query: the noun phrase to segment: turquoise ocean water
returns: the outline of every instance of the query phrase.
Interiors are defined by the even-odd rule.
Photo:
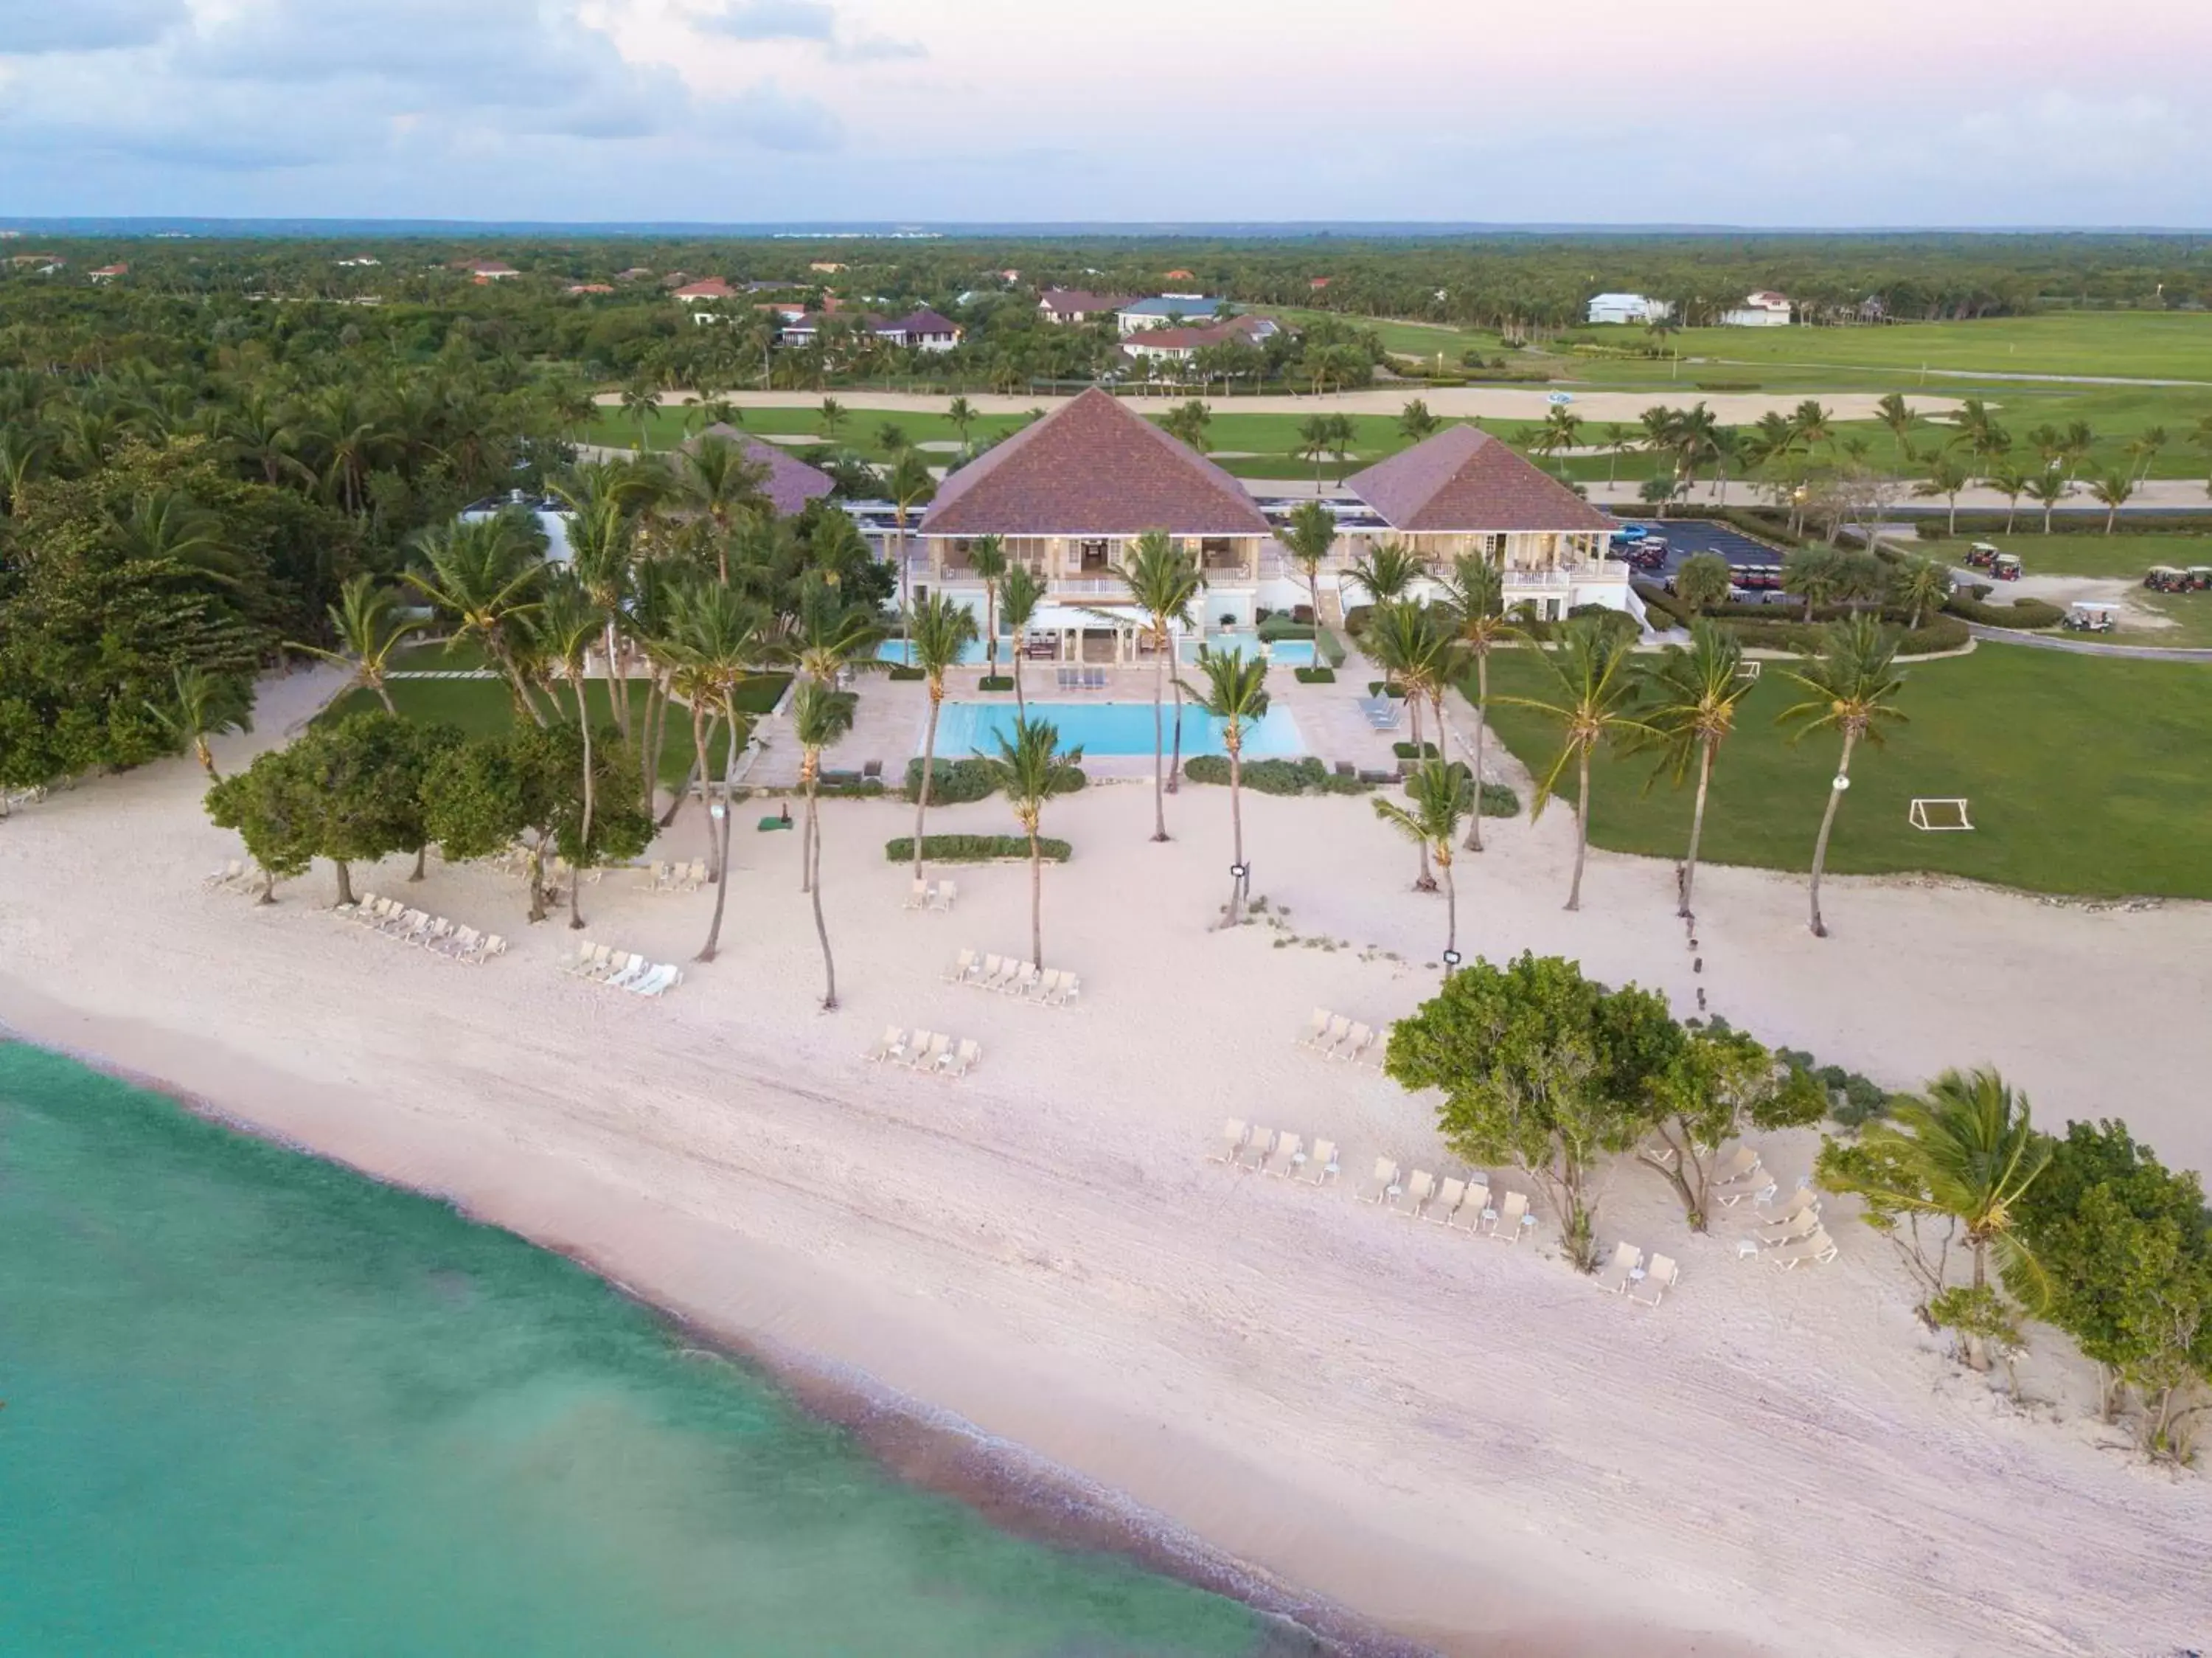
[[[205,1123],[166,1100],[28,1046],[0,1045],[0,1652],[10,1655],[692,1655],[995,1658],[1282,1655],[1314,1649],[1243,1605],[1112,1558],[1002,1533],[952,1498],[907,1486],[741,1365],[692,1356],[662,1323],[571,1263],[422,1198]]]

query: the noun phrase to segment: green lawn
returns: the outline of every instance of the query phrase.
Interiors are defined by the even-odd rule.
[[[1830,869],[1843,873],[1941,872],[2040,892],[2101,896],[2145,894],[2212,899],[2212,666],[2070,655],[1988,643],[1969,656],[1910,667],[1902,705],[1909,718],[1881,748],[1861,747],[1831,849]],[[1713,861],[1802,871],[1808,868],[1839,742],[1822,733],[1791,748],[1773,719],[1800,692],[1778,663],[1768,663],[1718,761],[1708,814],[1705,856]],[[1661,784],[1642,794],[1650,762],[1606,754],[1594,766],[1592,844],[1618,850],[1679,859],[1686,844],[1692,796]],[[1556,749],[1555,728],[1539,712],[1498,704],[1492,717],[1500,737],[1540,776]],[[1912,797],[1969,798],[1974,832],[1921,832],[1906,822]],[[1509,652],[1492,665],[1493,695],[1540,693],[1540,665]]]
[[[1500,336],[1493,332],[1449,325],[1399,320],[1370,318],[1347,314],[1291,307],[1254,307],[1297,329],[1316,321],[1341,322],[1377,334],[1385,350],[1397,355],[1434,360],[1442,352],[1448,368],[1459,368],[1463,353],[1474,350],[1486,357],[1507,354],[1509,350]]]
[[[510,687],[501,680],[399,680],[389,682],[392,701],[404,718],[453,723],[470,735],[490,735],[510,729],[516,715]],[[659,777],[666,786],[680,786],[696,759],[688,710],[672,709],[659,759]],[[789,680],[787,675],[769,674],[743,687],[737,700],[741,712],[761,715],[774,709]],[[329,721],[381,708],[374,692],[358,689],[333,703],[320,717]],[[596,721],[606,718],[604,683],[588,688]],[[629,686],[633,720],[641,716],[647,687],[640,681]],[[563,689],[558,708],[562,717],[574,717],[574,692]],[[724,749],[718,740],[712,758],[719,777]]]
[[[2061,531],[2047,536],[2039,533],[2039,517],[2024,511],[2014,534],[1991,536],[1992,543],[2021,558],[2027,574],[2140,579],[2154,564],[2183,567],[2212,564],[2212,535],[2161,534],[2144,533],[2075,533]],[[1930,541],[1909,535],[1885,538],[1903,552],[1946,558],[1963,568],[1972,537]]]

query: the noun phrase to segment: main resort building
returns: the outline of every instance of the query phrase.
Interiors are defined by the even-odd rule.
[[[1262,613],[1293,612],[1311,602],[1306,582],[1277,537],[1277,524],[1240,481],[1107,393],[1092,389],[949,476],[920,524],[903,575],[915,594],[938,591],[985,616],[985,589],[972,558],[979,537],[1000,536],[1010,563],[1025,565],[1044,582],[1045,596],[1020,647],[1034,655],[1066,661],[1133,663],[1146,652],[1145,620],[1114,572],[1146,531],[1165,531],[1193,558],[1206,584],[1193,611],[1194,634],[1248,636]],[[1525,601],[1547,618],[1586,603],[1635,610],[1626,565],[1607,557],[1613,521],[1495,440],[1469,426],[1455,426],[1346,481],[1348,498],[1332,501],[1340,534],[1318,578],[1322,620],[1334,623],[1366,599],[1347,571],[1382,542],[1404,545],[1442,574],[1459,558],[1477,553],[1504,568],[1508,607]]]

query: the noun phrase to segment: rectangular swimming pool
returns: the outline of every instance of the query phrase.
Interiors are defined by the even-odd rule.
[[[884,641],[878,647],[878,656],[879,660],[898,665],[907,665],[910,660],[910,642],[903,638],[892,638]],[[988,661],[986,644],[980,640],[974,640],[963,646],[959,660],[960,666],[982,665]],[[1010,660],[1011,645],[1002,643],[998,659],[1002,667]]]
[[[1202,643],[1218,655],[1239,651],[1248,658],[1264,655],[1274,667],[1287,669],[1314,665],[1316,644],[1310,640],[1284,640],[1263,645],[1255,631],[1228,631],[1210,635]],[[1187,638],[1181,643],[1180,661],[1188,666],[1195,664],[1201,642]]]
[[[1080,704],[1030,702],[1028,708],[1031,721],[1048,721],[1058,728],[1061,747],[1080,746],[1088,757],[1152,755],[1154,747],[1153,708],[1150,702]],[[1012,736],[1018,711],[1013,703],[963,703],[947,700],[940,712],[935,753],[942,759],[962,759],[975,752],[996,753],[995,735]],[[1297,724],[1288,711],[1275,706],[1261,721],[1245,722],[1242,751],[1248,759],[1298,755],[1305,752]],[[1223,754],[1219,722],[1209,712],[1187,704],[1181,719],[1183,756]],[[1175,712],[1171,701],[1165,710],[1164,725],[1170,747],[1175,735]]]

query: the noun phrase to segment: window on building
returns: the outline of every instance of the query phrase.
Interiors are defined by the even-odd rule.
[[[1104,572],[1110,564],[1109,543],[1103,539],[1086,539],[1079,543],[1080,570],[1085,573]]]
[[[1242,565],[1231,538],[1221,537],[1209,537],[1200,539],[1200,546],[1202,565],[1207,568],[1231,567]]]

